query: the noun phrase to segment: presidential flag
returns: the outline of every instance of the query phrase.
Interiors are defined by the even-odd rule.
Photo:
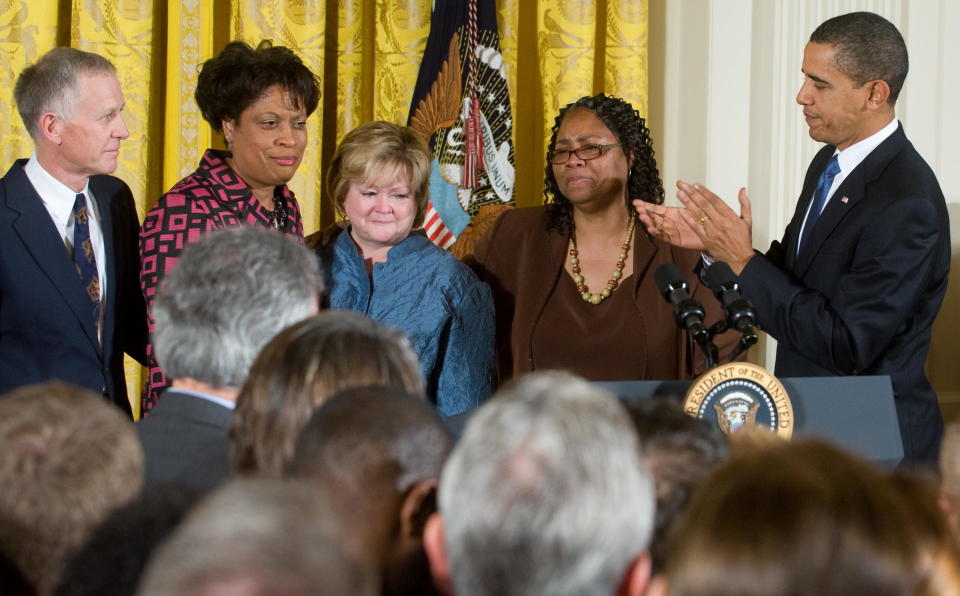
[[[427,139],[434,157],[430,183],[431,198],[424,222],[424,227],[430,239],[442,248],[451,247],[483,205],[511,205],[514,201],[514,154],[512,138],[512,113],[497,29],[495,0],[441,0],[434,3],[429,36],[410,108],[409,125]]]

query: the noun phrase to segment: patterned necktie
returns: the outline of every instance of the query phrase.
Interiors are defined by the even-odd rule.
[[[829,191],[833,183],[834,178],[841,170],[838,161],[837,153],[831,159],[820,176],[818,182],[814,195],[813,204],[807,216],[807,219],[803,229],[798,249],[798,254],[802,251],[808,238],[812,235],[812,231],[825,205]]]
[[[73,212],[74,221],[73,238],[73,260],[83,286],[92,304],[92,311],[93,321],[99,332],[101,322],[100,315],[100,287],[98,270],[90,235],[89,224],[89,217],[84,193],[76,194]]]

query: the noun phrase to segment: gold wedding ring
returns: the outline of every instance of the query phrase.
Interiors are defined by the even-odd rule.
[[[701,226],[705,224],[705,222],[709,220],[710,219],[708,216],[704,215],[704,216],[698,219],[697,222]]]

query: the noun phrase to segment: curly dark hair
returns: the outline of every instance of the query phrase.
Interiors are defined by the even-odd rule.
[[[222,119],[237,120],[242,112],[273,85],[280,85],[289,95],[296,108],[303,108],[308,116],[314,112],[319,102],[320,94],[318,77],[286,46],[274,46],[270,40],[262,40],[255,49],[243,41],[233,41],[227,44],[219,56],[205,61],[201,67],[194,97],[204,118],[216,132],[222,132]]]
[[[561,108],[555,120],[548,149],[548,154],[555,149],[558,131],[567,113],[575,109],[586,109],[595,114],[614,135],[627,156],[633,158],[625,199],[626,206],[631,210],[631,201],[636,198],[660,205],[664,200],[664,191],[657,166],[649,132],[644,120],[630,103],[620,98],[602,94],[586,96]],[[545,202],[548,210],[548,228],[557,230],[564,234],[569,233],[572,221],[572,207],[568,199],[560,192],[551,163],[547,161],[545,169]]]

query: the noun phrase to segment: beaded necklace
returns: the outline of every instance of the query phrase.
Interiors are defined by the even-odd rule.
[[[595,305],[599,304],[605,299],[610,296],[619,284],[632,241],[636,221],[636,217],[632,217],[626,237],[621,245],[616,268],[613,272],[604,289],[599,293],[591,293],[584,283],[584,278],[581,273],[575,237],[575,231],[571,220],[571,233],[568,245],[569,260],[574,281],[583,301]]]

